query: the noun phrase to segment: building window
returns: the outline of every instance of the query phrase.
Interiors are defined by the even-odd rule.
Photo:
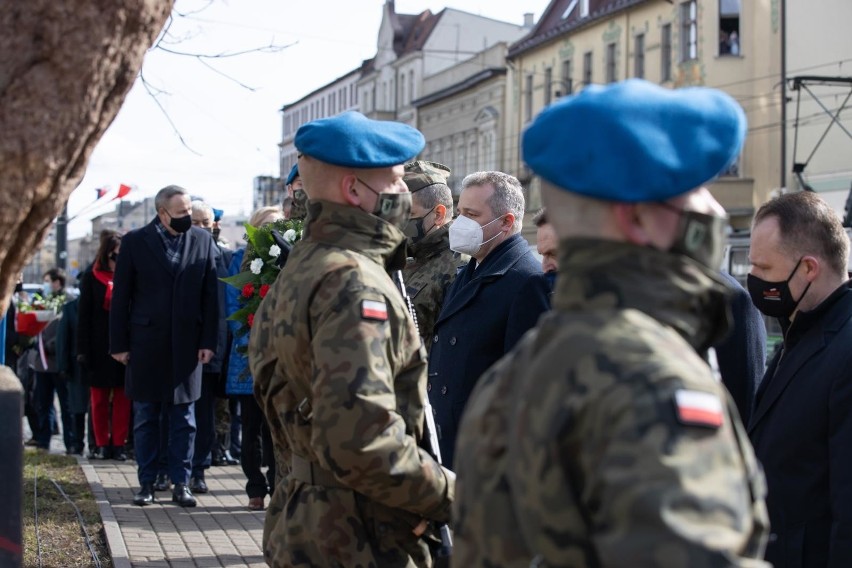
[[[587,17],[589,14],[589,0],[580,0],[580,17],[583,18]]]
[[[415,91],[414,76],[414,72],[412,69],[409,73],[409,94],[412,102],[416,98]]]
[[[637,78],[645,78],[645,39],[644,34],[637,34],[634,39],[634,76]]]
[[[570,95],[573,91],[572,72],[572,62],[570,59],[562,60],[562,87],[563,91],[562,94],[566,95]]]
[[[672,80],[672,33],[671,24],[666,24],[662,26],[661,41],[661,82],[667,82]]]
[[[731,55],[735,56],[740,55],[740,38],[739,40],[740,26],[741,0],[719,0],[719,32],[720,38],[719,55]]]
[[[400,106],[406,105],[407,103],[405,88],[405,79],[399,81],[399,93],[400,91],[399,98]]]
[[[681,61],[688,61],[697,59],[697,37],[698,33],[697,26],[697,4],[696,0],[689,0],[681,4]]]
[[[606,82],[611,83],[616,81],[616,43],[611,43],[607,45],[606,60]]]
[[[524,114],[526,123],[532,120],[532,109],[533,81],[534,79],[532,74],[528,74],[525,78],[525,112]]]
[[[583,85],[586,86],[592,84],[593,70],[593,52],[589,51],[584,54],[583,59]]]
[[[552,73],[552,67],[545,68],[545,83],[544,102],[544,106],[549,106],[552,101],[553,78]]]

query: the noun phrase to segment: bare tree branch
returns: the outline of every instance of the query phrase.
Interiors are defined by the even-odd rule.
[[[165,117],[168,122],[179,139],[182,145],[190,151],[198,156],[203,156],[201,154],[190,147],[181,134],[179,130],[171,118],[168,112],[163,106],[157,96],[163,94],[169,95],[167,92],[152,85],[146,80],[142,71],[140,69],[139,78],[146,90]]]

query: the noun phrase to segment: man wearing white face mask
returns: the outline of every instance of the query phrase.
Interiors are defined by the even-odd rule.
[[[442,309],[435,324],[430,355],[428,392],[435,411],[442,457],[447,467],[452,467],[458,423],[470,393],[482,373],[514,346],[527,330],[535,325],[540,314],[548,310],[550,288],[535,257],[520,234],[525,204],[521,183],[513,176],[494,171],[473,173],[464,179],[458,206],[459,216],[449,229],[450,249],[472,257],[447,291]]]

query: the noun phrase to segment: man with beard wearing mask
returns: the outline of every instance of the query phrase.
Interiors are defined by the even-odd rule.
[[[202,367],[212,359],[216,348],[219,321],[218,284],[216,270],[216,247],[210,232],[192,226],[190,197],[184,188],[172,185],[160,190],[155,197],[156,217],[146,226],[129,232],[124,236],[114,275],[110,320],[110,352],[115,359],[127,366],[125,392],[134,404],[134,442],[140,488],[133,503],[142,506],[153,503],[162,412],[168,414],[168,473],[174,486],[172,500],[184,507],[195,507],[196,501],[188,486],[196,431],[194,404],[201,394]]]
[[[777,318],[784,333],[782,347],[772,358],[757,392],[748,432],[767,476],[769,517],[772,534],[765,558],[776,566],[852,566],[852,369],[852,292],[847,276],[849,240],[836,213],[816,193],[802,192],[783,195],[764,204],[754,216],[749,257],[752,267],[746,283],[755,306],[766,315]]]
[[[768,567],[762,559],[768,533],[765,503],[765,481],[731,399],[701,355],[728,328],[728,290],[718,272],[724,241],[725,211],[702,185],[718,175],[738,156],[746,133],[745,115],[735,100],[720,91],[706,88],[666,89],[639,79],[603,86],[594,85],[543,110],[523,135],[523,159],[542,180],[542,198],[559,240],[560,270],[551,310],[514,350],[481,379],[463,419],[456,457],[458,476],[454,562],[461,566],[685,567],[712,566]]]
[[[249,360],[257,398],[268,421],[277,457],[288,457],[267,511],[263,539],[264,556],[269,566],[432,566],[426,521],[448,522],[455,477],[418,446],[423,436],[426,372],[425,352],[404,301],[388,272],[401,269],[405,264],[404,227],[409,217],[411,197],[403,180],[403,165],[425,147],[422,134],[402,123],[370,120],[355,111],[301,125],[295,137],[301,175],[310,198],[308,221],[301,241],[297,242],[255,316],[249,343]]]
[[[412,197],[411,216],[404,230],[407,237],[409,258],[403,271],[404,281],[415,310],[419,330],[428,352],[431,345],[431,339],[435,321],[440,311],[447,288],[454,280],[459,268],[468,262],[469,257],[451,250],[449,244],[449,229],[452,223],[453,200],[451,190],[446,184],[451,171],[444,165],[426,161],[416,161],[405,165],[404,180]]]
[[[435,411],[441,455],[447,467],[452,468],[458,425],[463,409],[479,377],[516,344],[523,334],[535,325],[540,315],[549,309],[550,288],[538,262],[521,233],[525,204],[521,183],[515,178],[502,172],[490,171],[471,174],[464,179],[458,205],[460,215],[448,230],[451,250],[473,257],[448,289],[431,338],[428,392]]]

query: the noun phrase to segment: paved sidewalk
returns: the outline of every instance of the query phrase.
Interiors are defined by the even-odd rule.
[[[184,509],[171,502],[171,491],[157,493],[155,504],[143,508],[132,505],[132,498],[138,488],[135,461],[122,462],[80,459],[100,507],[115,568],[138,567],[150,568],[157,567],[188,568],[193,567],[265,567],[261,547],[264,512],[251,512],[246,507],[248,499],[244,490],[245,478],[239,466],[213,467],[207,470],[206,481],[210,489],[209,494],[197,495],[198,507]]]

